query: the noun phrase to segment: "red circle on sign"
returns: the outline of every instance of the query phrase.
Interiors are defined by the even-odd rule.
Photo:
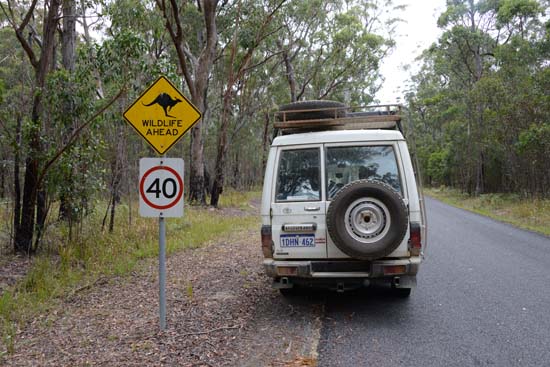
[[[140,194],[146,204],[155,209],[162,210],[168,209],[174,206],[178,203],[181,198],[183,194],[183,182],[180,176],[177,171],[170,167],[166,166],[155,166],[146,171],[143,176],[140,182]],[[158,205],[151,202],[146,196],[144,192],[144,183],[146,178],[153,172],[158,170],[166,170],[172,173],[176,178],[178,182],[180,189],[175,199],[171,202],[165,205]]]

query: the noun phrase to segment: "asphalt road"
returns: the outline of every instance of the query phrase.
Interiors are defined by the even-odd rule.
[[[429,231],[428,256],[418,275],[418,286],[409,299],[395,298],[381,288],[357,293],[327,294],[318,348],[318,366],[550,366],[550,238],[514,228],[508,225],[446,205],[436,200],[427,199]]]

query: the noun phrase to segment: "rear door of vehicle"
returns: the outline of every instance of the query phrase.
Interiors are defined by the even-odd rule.
[[[326,204],[322,190],[323,185],[324,169],[321,164],[323,151],[321,144],[302,146],[280,147],[277,154],[276,178],[272,190],[272,232],[274,244],[274,257],[279,259],[322,258],[327,258],[325,214]]]
[[[353,181],[365,179],[380,181],[385,183],[392,187],[404,200],[408,205],[406,180],[402,172],[402,165],[397,142],[385,141],[374,141],[366,143],[352,142],[348,143],[326,144],[325,155],[327,209],[335,194],[344,186]],[[347,258],[348,256],[341,251],[327,233],[327,257],[332,258]],[[399,247],[390,255],[394,257],[403,257],[408,255],[407,241],[409,237],[407,233]]]

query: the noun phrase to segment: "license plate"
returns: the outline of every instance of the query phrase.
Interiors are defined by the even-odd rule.
[[[315,247],[315,238],[314,234],[285,234],[280,236],[280,245],[282,248],[303,247]]]

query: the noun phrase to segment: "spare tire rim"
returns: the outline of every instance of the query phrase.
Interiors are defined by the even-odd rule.
[[[364,243],[372,243],[378,241],[386,235],[389,229],[391,222],[391,218],[387,206],[379,200],[371,197],[367,197],[358,199],[348,206],[344,217],[346,230],[355,240]]]

